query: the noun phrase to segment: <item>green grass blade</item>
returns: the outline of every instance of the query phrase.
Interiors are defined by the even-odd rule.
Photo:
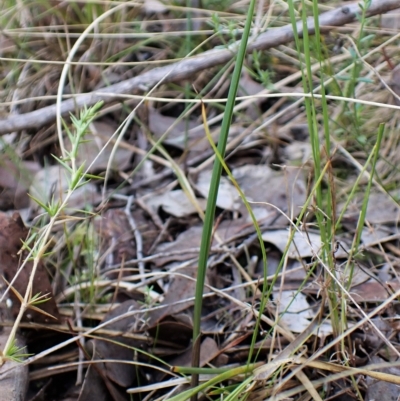
[[[260,305],[260,310],[263,311],[266,306],[267,298],[268,300],[272,289],[272,284],[269,291],[267,291],[267,278],[268,274],[267,269],[267,256],[265,246],[262,237],[262,233],[253,211],[242,190],[232,174],[215,144],[213,142],[212,137],[207,122],[206,111],[203,103],[202,108],[203,121],[206,135],[215,153],[216,157],[219,161],[238,192],[250,216],[256,232],[259,241],[262,254],[263,265],[264,269],[263,274],[264,279],[263,282],[263,296]],[[257,320],[253,333],[253,336],[248,357],[248,363],[249,365],[253,355],[254,349],[262,314],[259,314]]]
[[[210,245],[218,191],[222,169],[222,165],[219,159],[216,157],[213,168],[209,194],[207,202],[206,213],[201,242],[196,287],[193,326],[193,351],[192,366],[197,367],[199,363],[200,328],[202,305],[202,300]],[[256,0],[251,0],[249,6],[245,27],[237,56],[226,106],[222,123],[218,147],[219,154],[224,157],[231,122],[243,64],[245,56]],[[195,387],[198,381],[198,375],[192,375],[192,386]]]

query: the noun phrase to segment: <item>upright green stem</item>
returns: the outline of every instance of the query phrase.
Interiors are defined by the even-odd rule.
[[[209,251],[210,246],[217,199],[218,191],[222,169],[222,165],[219,159],[215,158],[207,203],[205,218],[201,242],[196,286],[193,328],[193,343],[192,366],[197,368],[199,365],[201,322],[202,301]],[[245,26],[234,69],[223,120],[222,123],[220,137],[218,143],[218,151],[224,158],[232,117],[243,64],[245,56],[255,5],[255,0],[251,0],[250,3]],[[192,375],[192,387],[198,386],[198,375]],[[197,395],[191,397],[194,401],[197,399]]]

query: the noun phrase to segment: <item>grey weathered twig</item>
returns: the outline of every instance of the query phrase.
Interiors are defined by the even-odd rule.
[[[129,94],[136,92],[145,92],[160,81],[167,83],[189,78],[198,72],[227,62],[232,58],[237,46],[237,42],[228,49],[213,49],[191,58],[180,61],[170,65],[153,69],[138,76],[90,93],[78,95],[74,98],[63,101],[61,105],[61,113],[64,115],[74,111],[76,107],[91,106],[101,100],[107,103],[118,99],[118,95]],[[20,115],[14,115],[0,121],[0,135],[30,128],[39,128],[54,121],[56,117],[56,105],[51,105],[32,112]],[[248,45],[248,52],[255,50],[264,50],[290,42],[294,37],[292,25],[290,24],[285,26],[268,30]],[[321,31],[326,30],[333,26],[341,26],[354,21],[361,10],[357,2],[320,14],[319,23]],[[384,13],[400,7],[399,0],[373,0],[366,14],[368,17]],[[308,18],[308,33],[314,33],[314,18]],[[297,26],[298,32],[302,32],[302,24],[300,21]]]

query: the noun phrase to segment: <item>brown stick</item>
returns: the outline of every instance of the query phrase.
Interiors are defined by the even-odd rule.
[[[65,115],[74,111],[76,107],[91,106],[101,100],[108,103],[117,99],[119,94],[130,94],[134,92],[145,92],[160,81],[167,83],[189,78],[200,71],[228,62],[233,56],[238,44],[238,41],[228,49],[215,49],[207,51],[198,56],[183,60],[170,65],[153,69],[138,76],[90,93],[78,95],[73,99],[66,100],[61,103],[61,114]],[[32,112],[20,115],[13,115],[5,119],[0,120],[0,135],[30,128],[39,128],[54,121],[56,117],[56,105],[51,105]],[[255,50],[265,50],[292,41],[294,37],[292,25],[290,24],[285,26],[268,30],[248,45],[248,52]],[[319,15],[319,23],[321,31],[325,31],[332,26],[340,26],[354,21],[361,11],[359,1]],[[400,8],[399,0],[372,0],[371,6],[367,11],[367,16],[372,16],[384,13],[394,9]],[[314,34],[314,20],[311,16],[307,21],[309,34]],[[298,32],[302,32],[302,25],[301,21],[296,24]]]

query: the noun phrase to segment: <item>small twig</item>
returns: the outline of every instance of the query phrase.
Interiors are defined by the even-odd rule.
[[[81,301],[80,296],[80,291],[79,289],[75,292],[74,311],[75,309],[76,324],[79,328],[83,326],[81,309],[79,305],[80,301]],[[79,362],[82,362],[83,361],[85,357],[84,352],[85,343],[85,339],[86,338],[82,337],[76,342],[79,344],[79,356],[78,358]],[[77,375],[76,384],[78,385],[82,384],[83,380],[83,367],[82,363],[81,363],[79,363],[77,368]],[[70,322],[67,323],[70,324]]]
[[[151,218],[156,227],[160,229],[161,231],[164,230],[164,225],[161,219],[158,215],[158,214],[154,212],[152,208],[147,205],[146,202],[144,202],[142,198],[136,198],[135,201],[136,204],[148,214]],[[172,174],[172,170],[167,170],[169,171],[167,172]],[[172,237],[171,240],[172,242]]]
[[[130,94],[136,91],[146,91],[159,82],[167,83],[174,82],[192,77],[197,72],[228,62],[237,48],[238,42],[232,45],[227,49],[214,49],[204,52],[198,56],[183,60],[168,66],[156,68],[135,77],[93,92],[78,95],[74,98],[62,102],[59,111],[63,116],[84,106],[89,107],[100,101],[109,103],[118,99],[119,94]],[[57,105],[51,105],[28,113],[0,120],[0,135],[29,128],[39,128],[54,121],[57,113]],[[255,50],[264,50],[284,44],[292,41],[294,37],[292,24],[272,29],[260,35],[253,42],[249,43],[247,51],[251,53]],[[320,31],[332,30],[331,26],[342,26],[355,20],[360,13],[359,1],[327,12],[320,15],[319,19]],[[384,13],[399,8],[399,0],[372,0],[371,4],[366,13],[368,17]],[[308,30],[310,34],[314,33],[314,17],[310,17],[307,21]],[[296,27],[300,35],[303,24],[301,20]],[[26,60],[27,63],[34,63],[36,60]]]
[[[172,242],[173,240],[171,235],[169,234],[168,233],[168,229],[171,221],[171,217],[169,217],[166,221],[164,225],[162,226],[161,230],[157,236],[153,243],[148,251],[148,254],[151,255],[162,240],[166,237]]]
[[[136,248],[137,258],[139,259],[138,264],[140,276],[142,277],[141,280],[142,282],[144,279],[145,269],[145,265],[143,261],[143,242],[141,234],[137,226],[130,209],[132,205],[134,198],[133,196],[128,196],[125,211],[129,223],[134,234],[136,244]]]

